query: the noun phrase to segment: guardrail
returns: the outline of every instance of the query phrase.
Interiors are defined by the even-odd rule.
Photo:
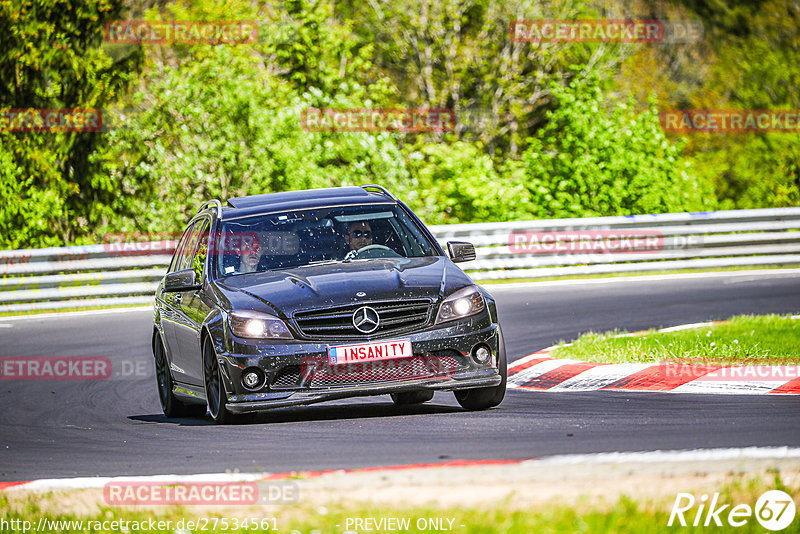
[[[474,280],[491,280],[680,269],[702,269],[723,267],[800,264],[800,208],[768,209],[506,222],[431,226],[432,233],[444,246],[447,241],[469,241],[476,245],[478,259],[462,265]],[[0,311],[18,311],[112,305],[144,304],[152,302],[154,292],[170,260],[175,242],[148,242],[0,251]]]

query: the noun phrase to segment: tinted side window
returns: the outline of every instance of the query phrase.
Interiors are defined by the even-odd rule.
[[[180,269],[181,259],[185,257],[185,252],[187,243],[192,233],[193,224],[187,227],[182,236],[177,246],[169,267],[168,272],[174,272]]]
[[[208,220],[204,219],[196,222],[188,239],[186,248],[179,264],[179,270],[192,268],[196,271],[199,281],[202,275],[208,248],[209,227]]]
[[[202,280],[203,273],[206,263],[206,259],[208,252],[210,233],[210,226],[207,220],[203,222],[197,249],[192,260],[192,268],[194,268],[197,276],[197,280]]]

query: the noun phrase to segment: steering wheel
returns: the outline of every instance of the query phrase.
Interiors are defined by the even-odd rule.
[[[379,244],[372,244],[361,248],[356,251],[353,251],[353,257],[358,259],[402,257],[402,256],[389,247]],[[352,253],[348,253],[349,256]]]

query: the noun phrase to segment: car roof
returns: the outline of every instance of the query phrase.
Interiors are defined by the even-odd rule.
[[[236,218],[263,213],[309,209],[321,207],[381,204],[393,204],[398,200],[382,187],[376,192],[369,191],[362,187],[339,187],[332,188],[291,191],[230,198],[222,210],[222,219]]]

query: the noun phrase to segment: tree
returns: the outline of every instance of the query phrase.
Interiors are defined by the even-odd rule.
[[[669,142],[661,129],[656,110],[651,109],[636,116],[627,106],[604,98],[597,79],[590,78],[585,81],[575,81],[567,88],[553,86],[552,90],[559,107],[548,114],[549,123],[530,141],[530,145],[522,157],[533,216],[545,218],[577,217],[694,211],[713,206],[713,197],[692,174],[680,155],[680,147]]]
[[[131,121],[110,134],[113,149],[102,157],[103,172],[124,186],[136,204],[135,216],[115,219],[112,212],[99,232],[124,230],[149,231],[178,230],[204,200],[297,189],[377,182],[401,190],[408,175],[393,134],[309,132],[302,129],[301,113],[308,108],[340,107],[351,108],[369,107],[384,99],[388,89],[379,79],[370,84],[358,82],[370,73],[369,49],[361,47],[344,28],[330,19],[331,7],[327,2],[301,5],[292,0],[288,9],[270,15],[280,23],[263,27],[257,44],[228,46],[206,44],[155,48],[148,51],[147,68],[139,91],[133,96]],[[190,11],[147,14],[152,17],[184,19],[235,17],[250,20],[261,18],[246,1],[220,6],[210,2],[193,4]]]
[[[0,3],[0,109],[25,109],[102,108],[117,98],[137,71],[139,55],[134,47],[127,55],[114,56],[101,47],[104,22],[119,18],[125,7],[120,0],[21,0]],[[93,173],[91,155],[103,146],[103,134],[94,132],[15,131],[7,126],[0,131],[0,157],[3,161],[4,194],[17,194],[14,208],[4,212],[0,247],[45,245],[70,242],[96,222],[97,207],[108,203],[118,194],[115,185],[99,178]],[[11,199],[3,195],[4,204]]]

